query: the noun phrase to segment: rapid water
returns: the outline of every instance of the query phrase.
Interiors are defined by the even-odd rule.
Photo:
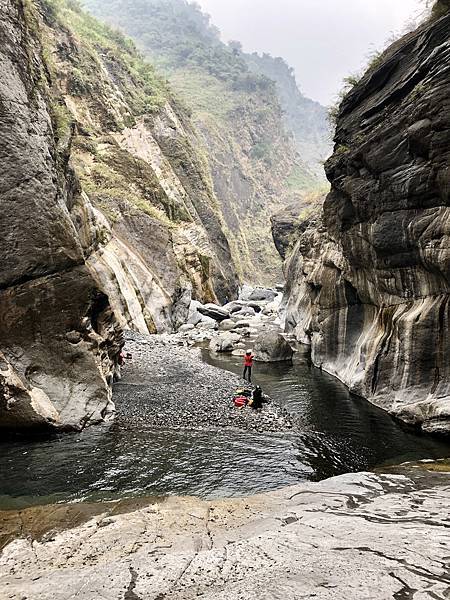
[[[419,436],[405,431],[385,413],[364,401],[350,396],[344,386],[333,378],[311,367],[306,358],[295,364],[257,365],[254,379],[299,422],[299,426],[288,433],[276,434],[247,433],[228,429],[191,431],[154,429],[147,422],[148,411],[146,405],[139,406],[140,418],[138,428],[127,423],[127,415],[137,410],[124,401],[117,406],[118,416],[111,425],[90,428],[81,433],[32,440],[18,439],[0,444],[0,508],[12,508],[66,501],[97,501],[128,497],[174,494],[207,497],[226,497],[252,494],[295,484],[305,480],[317,480],[347,472],[371,469],[382,464],[429,458],[449,457],[450,445],[427,436]],[[240,374],[240,360],[229,357],[213,358],[204,350],[204,361]]]

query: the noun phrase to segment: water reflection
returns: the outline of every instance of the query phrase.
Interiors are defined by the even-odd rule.
[[[104,500],[133,496],[172,494],[187,494],[205,497],[223,497],[254,494],[307,480],[316,480],[346,472],[369,469],[380,463],[449,456],[449,445],[426,436],[417,436],[405,431],[385,413],[362,400],[352,398],[339,382],[311,367],[305,359],[298,364],[258,365],[255,374],[257,381],[293,415],[297,427],[288,433],[278,434],[247,433],[234,430],[157,430],[147,423],[147,417],[154,408],[146,405],[145,394],[141,394],[139,403],[123,400],[118,402],[118,417],[112,425],[91,428],[81,433],[38,440],[19,439],[0,444],[0,506],[17,507],[61,501]],[[240,373],[240,360],[222,357],[216,360],[205,352],[205,360],[211,364]]]

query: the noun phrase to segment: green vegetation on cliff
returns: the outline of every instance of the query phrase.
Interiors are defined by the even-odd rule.
[[[299,89],[293,69],[280,57],[273,57],[266,53],[260,55],[256,53],[250,54],[240,53],[240,55],[252,72],[276,82],[276,88],[283,111],[283,119],[287,129],[293,133],[296,147],[303,162],[321,179],[325,182],[325,174],[322,166],[323,162],[331,153],[331,138],[327,121],[327,109],[317,102],[311,100],[303,95]],[[303,174],[300,190],[308,185],[308,179]]]
[[[243,278],[255,283],[270,283],[281,276],[280,261],[271,242],[270,215],[284,205],[305,192],[320,185],[321,180],[297,153],[298,146],[283,114],[276,83],[262,72],[257,72],[242,53],[238,43],[224,44],[220,39],[219,32],[197,5],[180,0],[85,0],[83,4],[97,16],[132,36],[138,46],[169,79],[171,87],[189,111],[196,129],[193,134],[205,157],[222,214],[227,226],[227,236],[233,250],[234,259]],[[309,112],[303,120],[304,131],[313,113]],[[313,135],[304,143],[311,148]]]
[[[175,288],[181,278],[191,282],[194,295],[206,301],[229,297],[236,288],[236,272],[231,256],[217,199],[214,192],[207,160],[198,147],[188,113],[175,98],[167,83],[143,57],[130,39],[85,12],[76,0],[28,0],[29,23],[38,33],[45,57],[45,83],[51,108],[54,133],[65,168],[69,160],[81,185],[77,185],[108,220],[113,234],[105,234],[105,228],[97,239],[98,246],[107,245],[111,236],[117,235],[128,245],[148,245],[154,227],[164,233],[160,242],[168,248],[158,248],[146,258],[146,265],[157,273],[164,263],[163,254],[166,250],[179,265],[156,276],[171,288]],[[134,229],[139,221],[139,233]]]

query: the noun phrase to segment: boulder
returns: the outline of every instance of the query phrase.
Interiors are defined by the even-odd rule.
[[[204,330],[213,330],[217,329],[217,321],[208,317],[202,317],[202,319],[196,326],[197,329]]]
[[[241,310],[242,309],[246,306],[246,302],[239,300],[228,303],[226,304],[222,307],[222,308],[231,314]]]
[[[247,320],[240,320],[234,323],[235,330],[236,329],[249,328],[250,326],[250,322]]]
[[[293,355],[293,351],[291,347],[281,334],[276,331],[268,331],[260,334],[255,341],[253,350],[255,355],[256,360],[264,362],[279,362],[291,360]]]
[[[203,315],[202,315],[197,311],[195,311],[189,318],[187,324],[191,324],[194,326],[198,325],[202,320],[203,319]]]
[[[247,304],[248,308],[252,308],[255,312],[256,313],[260,313],[264,307],[265,306],[265,302],[263,302],[249,301]]]
[[[246,350],[243,348],[237,348],[233,350],[231,354],[234,356],[243,357],[245,354]]]
[[[197,310],[201,314],[215,320],[215,321],[220,322],[226,319],[229,319],[230,315],[228,311],[221,307],[212,303],[204,305],[200,305]]]
[[[228,331],[232,330],[236,328],[236,322],[230,319],[226,319],[220,323],[219,326],[219,330],[222,331]]]
[[[198,310],[198,308],[203,305],[202,304],[196,300],[192,300],[189,307],[189,310],[187,323],[195,326],[199,323],[201,322],[204,317],[203,316]]]
[[[210,344],[209,349],[214,352],[221,353],[231,353],[234,349],[236,344],[240,343],[241,336],[237,334],[231,333],[225,333],[212,338]]]
[[[277,294],[273,289],[270,289],[258,287],[253,290],[248,299],[250,301],[268,301],[270,302],[274,300]]]
[[[245,284],[241,287],[239,295],[239,300],[247,301],[251,298],[250,297],[254,290],[254,288],[248,285]]]
[[[282,297],[283,296],[279,295],[275,297],[275,299],[271,302],[270,302],[265,306],[263,310],[262,309],[263,314],[268,315],[273,314],[278,312],[280,308]]]
[[[256,315],[256,312],[254,308],[249,306],[244,306],[244,307],[239,310],[240,311],[234,312],[232,313],[234,317],[252,317]]]
[[[185,324],[178,328],[178,333],[186,333],[195,329],[195,326],[192,324]]]

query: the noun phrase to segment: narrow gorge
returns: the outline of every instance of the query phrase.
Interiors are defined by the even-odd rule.
[[[450,340],[450,0],[390,2],[279,0],[0,0],[0,507],[0,600],[300,600],[445,600],[449,599]],[[335,82],[366,56],[370,45],[398,27],[403,30],[357,75],[347,76],[342,93]],[[330,107],[332,91],[340,100]]]

